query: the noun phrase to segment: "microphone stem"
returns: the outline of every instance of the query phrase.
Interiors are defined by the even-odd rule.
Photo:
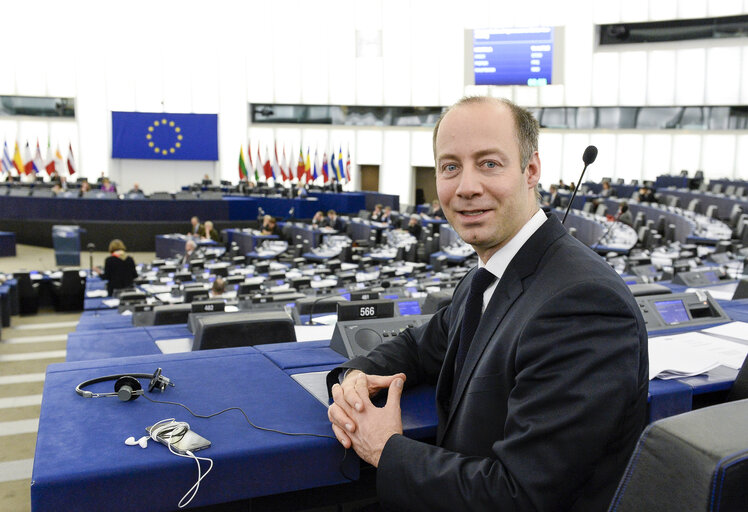
[[[562,220],[562,224],[564,223],[570,210],[577,192],[577,191],[581,186],[584,174],[588,165],[586,163],[581,174],[577,185],[573,191],[567,207],[566,211]]]

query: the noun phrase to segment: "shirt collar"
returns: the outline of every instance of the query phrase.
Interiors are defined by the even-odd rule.
[[[494,254],[485,265],[479,258],[478,261],[479,268],[485,268],[500,279],[513,258],[520,249],[535,232],[548,219],[542,209],[538,210],[509,242]]]

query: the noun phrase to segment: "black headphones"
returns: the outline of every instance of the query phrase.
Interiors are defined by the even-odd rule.
[[[167,386],[174,386],[170,379],[162,375],[162,369],[158,368],[153,374],[122,374],[99,377],[79,383],[75,390],[77,394],[85,398],[110,397],[116,396],[122,401],[129,401],[134,400],[139,396],[144,394],[141,384],[137,379],[142,378],[150,379],[148,390],[150,393],[156,388],[163,392]],[[106,393],[95,393],[83,390],[83,388],[93,384],[111,380],[116,380],[114,387],[114,392]]]

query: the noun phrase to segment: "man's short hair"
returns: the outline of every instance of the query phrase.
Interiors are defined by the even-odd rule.
[[[453,105],[447,108],[443,111],[434,128],[432,141],[434,157],[436,158],[436,141],[438,132],[441,122],[448,112],[459,106],[486,103],[492,103],[506,106],[511,112],[513,116],[515,124],[515,133],[519,147],[520,153],[520,165],[522,172],[526,168],[532,156],[538,149],[538,143],[539,125],[532,113],[509,100],[504,98],[496,98],[484,96],[466,96]]]
[[[333,209],[329,209],[327,212],[327,214],[328,216],[333,215],[337,215],[336,211]]]
[[[188,239],[185,244],[186,251],[187,250],[194,249],[198,246],[197,245],[194,240],[190,239]]]
[[[486,103],[492,103],[506,106],[513,115],[515,126],[515,134],[519,148],[521,173],[525,170],[534,153],[538,151],[539,124],[531,112],[507,99],[484,96],[465,96],[456,103],[443,111],[434,127],[432,141],[434,158],[436,161],[436,141],[440,124],[447,113],[459,106]],[[536,198],[540,201],[540,195],[537,185],[534,189]]]

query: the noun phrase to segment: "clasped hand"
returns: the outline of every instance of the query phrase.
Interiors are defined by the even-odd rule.
[[[335,384],[332,388],[333,403],[328,409],[328,414],[335,436],[345,448],[353,448],[360,457],[377,468],[381,453],[387,441],[393,434],[402,434],[402,424],[400,402],[405,377],[403,373],[387,376],[368,375],[358,370],[353,370],[347,375],[342,384]],[[385,407],[376,407],[369,398],[384,388],[389,388]]]

